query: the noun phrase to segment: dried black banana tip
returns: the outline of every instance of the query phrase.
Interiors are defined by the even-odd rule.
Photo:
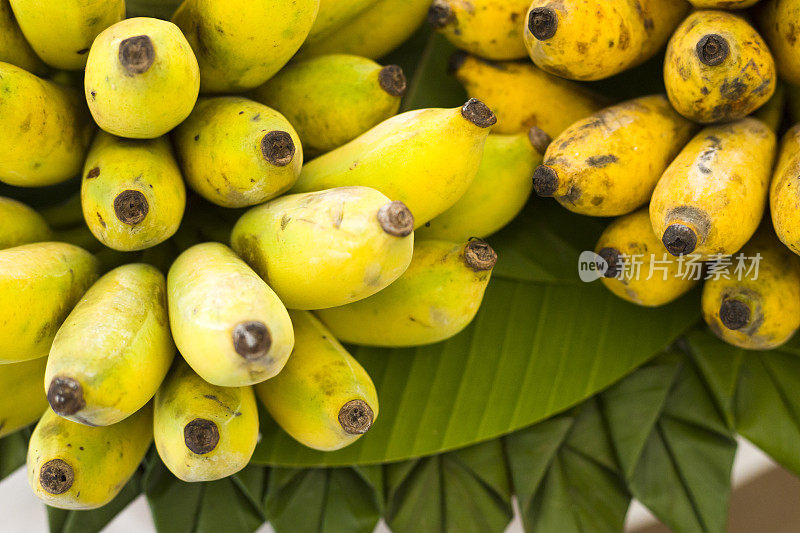
[[[607,267],[603,273],[604,278],[615,278],[619,273],[622,261],[621,260],[621,253],[616,248],[607,247],[600,250],[598,254],[606,263]]]
[[[51,382],[47,391],[47,399],[50,406],[54,412],[61,416],[68,416],[73,415],[85,407],[85,402],[80,383],[72,378],[62,377],[56,377]]]
[[[559,185],[558,176],[555,170],[548,166],[544,165],[540,165],[534,172],[533,179],[533,186],[537,195],[541,197],[551,197],[555,195]]]
[[[540,41],[548,40],[554,36],[556,32],[558,24],[558,18],[556,12],[551,8],[545,7],[541,7],[531,10],[528,21],[528,29],[535,38]]]
[[[54,495],[58,495],[62,494],[70,489],[74,481],[74,473],[73,469],[68,463],[61,459],[53,459],[43,464],[40,470],[39,479],[40,486],[47,492]]]
[[[234,348],[237,354],[247,359],[258,359],[266,355],[270,348],[272,342],[271,335],[268,328],[263,322],[257,321],[246,321],[238,324],[234,327],[232,335]]]
[[[403,202],[397,201],[393,201],[382,206],[379,210],[377,215],[378,221],[381,227],[387,234],[399,237],[405,237],[411,234],[413,231],[415,221],[413,215],[409,209]]]
[[[146,35],[141,35],[128,38],[122,41],[119,46],[119,60],[124,69],[131,75],[144,73],[151,67],[155,60],[155,50],[151,39]]]
[[[709,66],[715,66],[720,64],[728,57],[730,50],[727,40],[718,34],[709,34],[702,37],[698,42],[696,48],[696,53],[701,62]]]
[[[487,128],[493,126],[497,121],[496,117],[489,107],[479,100],[474,98],[471,98],[462,106],[461,111],[462,116],[480,128]]]
[[[125,224],[133,226],[143,222],[149,211],[149,204],[144,194],[137,190],[125,190],[118,195],[114,200],[113,204],[116,217]]]
[[[435,0],[428,11],[427,22],[435,29],[443,28],[454,20],[454,14],[449,6],[446,2],[439,0]]]
[[[262,139],[261,144],[262,154],[265,160],[273,165],[281,167],[286,166],[292,162],[296,149],[290,134],[284,131],[278,130],[268,132]]]
[[[209,453],[215,449],[220,439],[219,431],[217,425],[212,421],[205,419],[198,418],[189,422],[184,428],[184,440],[186,445],[189,450],[196,454],[201,455]]]
[[[497,254],[487,242],[479,239],[472,239],[466,246],[464,252],[464,259],[467,266],[476,272],[492,270],[496,264],[498,258]]]
[[[381,69],[378,77],[380,86],[384,91],[393,96],[401,97],[405,95],[407,88],[407,80],[402,68],[397,65],[388,65]]]
[[[465,51],[461,50],[457,50],[457,51],[453,53],[448,61],[447,73],[450,75],[454,75],[458,72],[466,61],[469,55]]]
[[[366,402],[359,399],[348,401],[341,409],[338,414],[338,421],[346,433],[353,435],[358,435],[366,433],[372,426],[374,415],[372,410]]]
[[[746,326],[750,321],[751,311],[748,305],[739,300],[727,298],[722,301],[719,312],[719,316],[720,320],[725,327],[731,330],[738,330]]]
[[[539,153],[543,155],[553,139],[543,130],[533,125],[528,132],[528,137],[531,144]]]
[[[683,224],[675,223],[667,227],[662,237],[662,242],[667,250],[674,256],[679,256],[692,253],[696,249],[697,243],[697,235],[691,228]]]

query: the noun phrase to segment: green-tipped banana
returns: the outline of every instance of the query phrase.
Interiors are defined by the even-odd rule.
[[[40,58],[49,65],[58,69],[73,70],[81,70],[85,67],[89,50],[96,36],[105,29],[125,18],[125,0],[63,0],[45,3],[40,0],[9,0],[15,16],[25,37]]]
[[[178,28],[170,22],[149,18],[134,18],[122,21],[103,31],[93,43],[87,60],[84,87],[86,100],[96,123],[104,130],[117,136],[133,138],[155,138],[165,134],[179,124],[190,114],[198,97],[200,78],[197,60],[187,40]]]
[[[142,264],[127,264],[113,270],[98,280],[75,307],[57,333],[50,351],[44,384],[50,406],[58,414],[73,421],[92,426],[107,426],[121,421],[140,409],[152,398],[170,367],[175,351],[169,328],[165,278],[154,266]]]
[[[201,86],[203,93],[240,92],[254,88],[265,82],[283,67],[295,53],[306,38],[317,14],[320,0],[239,0],[235,2],[226,2],[202,0],[184,0],[172,18],[186,36],[195,52],[200,66]]]
[[[401,97],[405,94],[407,82],[402,69],[394,64],[384,67],[367,58],[343,54],[332,54],[318,57],[289,65],[265,84],[252,92],[255,99],[281,112],[296,127],[304,148],[310,153],[324,153],[345,144],[395,114],[399,108]]]
[[[0,0],[0,61],[12,64],[37,75],[46,75],[49,69],[36,54],[24,36],[15,18],[8,0]]]
[[[22,245],[0,251],[0,353],[0,364],[18,362],[46,356],[57,331],[73,307],[97,278],[98,262],[90,253],[80,248],[64,243],[44,242]]]
[[[421,241],[416,244],[411,265],[397,281],[376,295],[342,307],[318,311],[317,315],[333,333],[335,337],[343,342],[362,345],[396,347],[425,345],[448,339],[463,330],[473,319],[480,305],[497,258],[496,254],[488,244],[479,240],[472,240],[465,244],[458,244],[442,241]]]
[[[483,158],[477,174],[467,191],[452,207],[417,230],[417,238],[424,240],[436,239],[457,242],[465,241],[472,237],[484,238],[499,230],[513,220],[525,205],[532,191],[532,176],[535,169],[542,161],[542,155],[550,141],[546,133],[535,127],[528,132],[512,135],[490,134],[485,145]]]
[[[103,427],[91,427],[65,419],[48,409],[37,425],[30,439],[27,457],[28,480],[33,491],[46,505],[64,509],[85,510],[98,508],[110,502],[120,491],[135,472],[153,440],[153,418],[151,405],[147,405],[136,413],[119,423]]]
[[[296,340],[295,348],[287,365],[279,375],[255,386],[256,393],[275,421],[293,438],[304,445],[314,449],[327,451],[340,449],[354,442],[370,429],[378,415],[379,407],[376,389],[370,377],[360,364],[350,355],[317,318],[307,311],[293,311],[290,315],[295,326]]]
[[[180,352],[188,363],[203,379],[215,385],[230,387],[250,385],[272,377],[280,372],[290,355],[294,342],[292,324],[285,308],[271,288],[227,246],[217,243],[204,243],[195,246],[182,253],[171,267],[168,276],[169,311],[172,333]]]
[[[256,402],[252,386],[230,388],[211,385],[198,376],[183,360],[177,360],[156,396],[154,418],[154,433],[156,448],[163,462],[172,473],[180,479],[188,482],[216,480],[236,473],[248,464],[257,443],[259,424]]]
[[[47,358],[40,358],[33,360],[16,363],[5,364],[0,367],[0,383],[3,393],[0,397],[0,439],[27,426],[37,420],[47,408],[47,401],[41,386],[44,376]]]
[[[325,191],[285,196],[250,210],[241,217],[234,228],[231,237],[232,247],[276,292],[288,309],[318,309],[343,305],[374,294],[396,280],[407,268],[412,256],[414,216],[402,202],[393,202],[376,190],[365,187],[343,187]]]
[[[200,100],[189,118],[177,128],[173,137],[179,159],[189,186],[209,201],[225,207],[245,207],[262,203],[287,191],[297,181],[303,162],[303,150],[298,134],[284,116],[270,107],[242,97],[218,97]]]
[[[78,91],[37,77],[20,68],[7,63],[0,63],[0,92],[3,96],[0,108],[0,128],[3,132],[3,138],[0,144],[0,181],[19,187],[36,187],[59,183],[75,176],[79,173],[90,142],[93,126]]]
[[[463,107],[452,109],[426,109],[408,112],[388,119],[352,141],[306,164],[292,192],[315,191],[337,187],[359,185],[377,189],[392,200],[404,202],[414,215],[417,228],[451,207],[466,191],[477,173],[483,153],[483,147],[490,128],[496,121],[494,114],[480,101],[471,98]]]
[[[118,138],[101,132],[97,136],[88,155],[84,169],[81,191],[83,212],[86,223],[98,240],[107,246],[116,250],[125,251],[141,250],[159,244],[172,236],[179,227],[185,207],[185,188],[181,174],[166,137],[150,140],[134,140]]]
[[[10,198],[0,197],[0,250],[24,244],[49,240],[52,236],[52,232],[44,218],[32,208],[20,202]]]

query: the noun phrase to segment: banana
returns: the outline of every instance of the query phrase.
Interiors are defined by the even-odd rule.
[[[183,31],[196,54],[200,66],[201,88],[204,93],[218,93],[239,92],[255,88],[264,83],[282,68],[299,48],[308,35],[318,11],[320,0],[230,0],[223,2],[203,0],[184,0],[173,16],[173,21]]]
[[[313,44],[318,38],[323,38],[326,33],[334,29],[346,25],[348,21],[355,17],[361,12],[370,7],[377,1],[375,0],[319,0],[319,8],[316,17],[305,41]]]
[[[269,285],[289,309],[318,309],[346,304],[376,293],[397,279],[408,268],[413,252],[413,215],[402,202],[393,202],[376,190],[365,187],[343,187],[325,191],[285,196],[247,211],[236,224],[231,235],[232,247]]]
[[[80,193],[78,192],[71,195],[64,200],[63,198],[57,198],[57,203],[39,209],[38,212],[44,219],[49,226],[55,230],[64,230],[75,226],[84,224],[81,202]]]
[[[753,27],[738,15],[721,11],[697,11],[689,16],[677,29],[668,44],[664,65],[664,80],[668,96],[674,108],[684,116],[697,122],[706,123],[726,122],[745,117],[766,103],[775,91],[777,77],[773,58],[765,42]]]
[[[12,363],[46,356],[57,331],[73,307],[97,278],[98,262],[91,254],[80,248],[65,243],[41,242],[0,250],[0,325],[0,363]]]
[[[369,7],[342,25],[331,29],[323,33],[311,43],[305,42],[294,59],[303,60],[320,55],[339,53],[351,54],[374,59],[381,58],[394,50],[411,36],[423,22],[432,0],[378,0]]]
[[[373,187],[393,200],[405,203],[413,214],[417,227],[431,220],[452,206],[466,191],[476,174],[482,157],[484,143],[490,128],[496,121],[494,114],[480,101],[472,99],[458,109],[425,109],[407,112],[388,119],[350,142],[306,164],[291,192],[306,192],[355,185]]]
[[[0,249],[9,248],[28,243],[51,240],[52,232],[44,218],[32,208],[16,200],[0,196]]]
[[[303,162],[303,149],[298,134],[286,118],[274,109],[242,97],[201,98],[188,119],[177,128],[173,136],[177,154],[189,186],[210,202],[226,207],[245,207],[262,203],[287,191],[297,181]]]
[[[26,39],[44,62],[55,68],[69,70],[81,70],[85,67],[90,46],[100,32],[125,18],[125,0],[62,0],[44,3],[39,0],[9,0],[15,16]]]
[[[218,386],[235,387],[249,385],[271,378],[280,372],[290,355],[294,342],[292,324],[284,306],[269,286],[225,245],[217,243],[202,243],[188,249],[176,259],[168,273],[169,314],[172,332],[180,352],[195,372],[208,382]]]
[[[338,339],[346,343],[375,346],[396,347],[426,345],[447,339],[457,334],[471,322],[478,310],[498,256],[487,243],[476,239],[463,244],[456,244],[444,241],[419,241],[415,247],[413,259],[405,273],[394,283],[374,296],[340,307],[317,311],[317,315]]]
[[[27,458],[28,481],[36,496],[49,506],[65,509],[85,510],[98,508],[110,502],[120,491],[135,472],[143,459],[153,439],[153,424],[152,408],[149,404],[118,424],[102,427],[92,427],[76,423],[61,417],[48,408],[34,430],[29,443]]]
[[[800,85],[800,41],[798,32],[800,28],[797,23],[800,18],[800,0],[762,0],[756,10],[758,26],[764,38],[775,61],[777,72],[781,79],[793,85]]]
[[[775,91],[769,101],[756,111],[752,116],[759,119],[770,127],[774,132],[778,133],[782,124],[787,106],[787,89],[785,83],[778,81]]]
[[[46,75],[49,69],[36,54],[25,38],[15,18],[8,0],[0,0],[0,62],[10,63],[36,75]]]
[[[665,171],[653,193],[650,205],[651,222],[655,232],[672,255],[695,254],[704,260],[718,254],[729,255],[736,253],[750,238],[758,227],[764,211],[776,146],[776,136],[770,128],[757,119],[748,118],[732,123],[707,127],[691,140]]]
[[[769,194],[771,217],[776,234],[783,243],[796,254],[800,254],[800,214],[797,209],[798,202],[800,198],[800,184],[796,178],[800,173],[800,124],[797,124],[786,133],[782,140],[779,155],[771,182]]]
[[[0,384],[4,393],[0,397],[0,439],[25,427],[39,419],[47,408],[47,401],[41,386],[44,376],[47,358],[41,358],[17,363],[5,364],[0,367]]]
[[[553,197],[566,208],[577,213],[596,216],[616,216],[630,213],[647,202],[663,171],[695,131],[694,125],[673,110],[663,94],[637,98],[605,109],[573,124],[551,142],[545,154],[544,163],[534,173],[534,189],[539,196]]]
[[[626,301],[642,306],[653,307],[664,305],[677,299],[696,285],[699,279],[700,262],[695,263],[699,270],[694,272],[690,271],[692,267],[669,254],[653,231],[648,210],[644,208],[614,220],[603,232],[594,250],[605,262],[607,267],[603,274],[602,282],[612,293]]]
[[[401,98],[405,94],[407,82],[401,67],[392,65],[384,67],[367,58],[343,54],[321,56],[289,65],[265,84],[255,90],[252,95],[254,99],[283,113],[296,128],[304,149],[312,155],[327,152],[348,142],[397,113]]]
[[[525,15],[530,5],[530,0],[434,0],[428,15],[428,21],[431,26],[446,37],[457,48],[487,59],[496,60],[508,60],[526,58],[527,51],[521,30]]]
[[[691,6],[684,0],[609,0],[597,1],[575,0],[533,0],[524,22],[524,38],[530,57],[538,67],[554,75],[575,80],[597,80],[606,78],[638,65],[650,58],[664,45],[675,28],[685,16]]]
[[[760,0],[689,0],[693,6],[698,9],[723,9],[727,10],[738,9],[744,9],[754,5]]]
[[[197,60],[187,40],[176,26],[170,22],[149,18],[132,18],[115,24],[98,35],[91,47],[87,60],[84,87],[86,100],[96,123],[106,132],[123,137],[149,139],[164,135],[188,117],[194,106],[199,93],[200,77]]]
[[[257,443],[259,427],[257,407],[253,390],[251,386],[230,388],[211,385],[202,379],[182,360],[178,359],[156,395],[154,415],[154,433],[156,448],[163,462],[176,477],[186,482],[210,481],[229,476],[247,466]]]
[[[4,95],[0,109],[0,127],[4,133],[0,148],[0,180],[10,185],[24,187],[37,187],[59,183],[78,175],[90,142],[93,129],[90,118],[83,105],[78,91],[37,77],[20,68],[7,63],[0,63],[0,94]]]
[[[540,129],[533,127],[526,133],[511,135],[490,134],[487,139],[482,160],[477,175],[466,192],[452,207],[416,231],[416,238],[424,240],[444,240],[454,242],[466,241],[471,237],[485,238],[505,226],[515,218],[525,205],[532,191],[532,173],[542,161],[542,155],[551,139]]]
[[[462,52],[456,52],[450,60],[450,71],[465,88],[469,96],[484,102],[497,115],[497,124],[492,128],[492,132],[511,134],[525,131],[531,127],[538,127],[552,137],[558,136],[571,124],[602,109],[597,98],[593,96],[584,88],[574,83],[546,73],[528,61],[508,62],[490,62]]]
[[[770,228],[764,227],[742,250],[744,268],[728,279],[722,277],[706,280],[702,295],[702,307],[704,319],[714,333],[723,340],[738,347],[757,350],[767,350],[775,348],[788,341],[800,326],[800,258],[790,252],[776,240]],[[733,270],[738,269],[738,262],[734,262]]]
[[[330,451],[339,449],[353,443],[371,428],[378,415],[379,407],[376,389],[370,377],[360,364],[350,355],[317,318],[307,311],[291,311],[291,316],[296,332],[295,348],[284,370],[278,376],[254,386],[255,392],[272,417],[289,435],[302,444],[317,450]]]
[[[86,223],[98,240],[107,246],[116,250],[125,251],[141,250],[161,243],[173,235],[180,224],[185,206],[185,189],[179,168],[173,156],[168,139],[164,137],[151,140],[133,140],[119,138],[100,132],[95,139],[86,160],[81,188],[82,208]]]
[[[106,426],[118,423],[143,407],[154,395],[169,369],[175,353],[175,347],[171,338],[167,313],[166,283],[163,274],[153,266],[142,264],[127,264],[113,270],[102,277],[91,287],[69,315],[57,333],[50,350],[44,382],[50,407],[60,416],[89,426]]]

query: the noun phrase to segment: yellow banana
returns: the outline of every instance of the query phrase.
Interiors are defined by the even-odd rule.
[[[50,350],[44,384],[50,406],[58,414],[75,422],[93,426],[107,426],[121,421],[140,409],[152,398],[170,367],[175,351],[169,328],[165,278],[154,266],[142,264],[127,264],[113,270],[98,280],[77,304],[57,333]]]
[[[57,203],[39,209],[38,212],[44,219],[49,226],[55,230],[64,230],[79,225],[83,225],[84,221],[81,205],[81,200],[79,192],[70,195],[66,200],[57,197]]]
[[[115,136],[149,139],[164,135],[188,117],[197,100],[200,83],[198,64],[190,45],[178,28],[170,22],[148,18],[135,18],[122,21],[106,29],[95,39],[88,56],[84,84],[85,96],[92,115],[99,127]]]
[[[28,243],[51,240],[52,232],[44,218],[35,210],[19,201],[10,198],[0,197],[0,249],[9,248]]]
[[[465,88],[469,96],[484,102],[497,115],[497,124],[491,129],[495,133],[518,133],[536,126],[552,137],[558,136],[571,124],[596,112],[602,108],[597,98],[575,83],[548,74],[527,61],[511,62],[489,62],[462,52],[456,52],[450,62],[450,69],[456,78]]]
[[[390,118],[348,143],[306,164],[292,192],[317,191],[336,187],[360,185],[377,189],[391,199],[405,203],[412,212],[417,228],[451,207],[466,191],[476,174],[482,157],[484,143],[490,128],[496,121],[494,114],[480,101],[472,99],[459,109],[427,109],[412,111]]]
[[[485,238],[510,223],[523,208],[532,191],[532,176],[535,169],[542,161],[542,156],[550,140],[546,133],[534,127],[527,133],[512,135],[489,134],[485,145],[483,158],[477,174],[467,191],[452,207],[416,231],[417,238],[424,240],[444,240],[454,242],[465,241],[472,237]]]
[[[694,125],[674,111],[662,94],[637,98],[608,108],[573,124],[551,142],[545,154],[543,165],[537,168],[534,174],[534,189],[539,196],[553,197],[566,208],[577,213],[596,216],[616,216],[630,213],[647,202],[663,171],[695,131]]]
[[[287,119],[272,108],[242,97],[202,98],[188,119],[177,128],[173,136],[179,160],[189,186],[209,201],[225,207],[245,207],[262,203],[287,191],[297,181],[303,162],[303,149],[297,133]]]
[[[140,250],[159,244],[173,235],[180,224],[185,206],[185,189],[179,168],[173,156],[168,139],[164,137],[151,140],[133,140],[118,138],[102,132],[95,138],[85,164],[81,190],[83,212],[86,223],[98,240],[110,248],[122,251]]]
[[[231,237],[232,247],[269,285],[289,309],[317,309],[342,305],[374,294],[396,280],[409,265],[413,251],[413,216],[402,202],[392,202],[378,191],[365,187],[342,187],[319,192],[285,196],[247,211],[235,225]]]
[[[394,283],[374,296],[341,307],[317,311],[317,315],[341,342],[363,345],[395,347],[425,345],[445,340],[457,334],[471,322],[478,310],[498,256],[487,243],[479,240],[472,240],[465,244],[456,244],[444,241],[421,241],[416,244],[412,261],[406,272]]]
[[[800,213],[797,209],[798,201],[800,201],[800,185],[797,178],[800,173],[800,124],[797,124],[786,133],[781,143],[779,155],[771,182],[769,195],[771,217],[776,234],[783,243],[796,254],[800,254]]]
[[[758,119],[747,118],[729,124],[707,127],[692,139],[666,170],[653,193],[650,205],[651,222],[655,232],[672,255],[694,254],[706,259],[718,254],[727,255],[736,253],[750,238],[758,227],[764,211],[776,146],[775,133]]]
[[[776,89],[769,101],[756,111],[752,116],[759,119],[770,127],[773,131],[777,133],[782,125],[787,105],[787,93],[786,84],[779,81],[776,86]]]
[[[406,90],[406,79],[401,68],[395,65],[383,67],[367,58],[343,54],[321,56],[304,61],[290,64],[273,78],[253,92],[253,98],[283,113],[295,127],[305,150],[315,154],[327,152],[350,141],[385,120],[396,114]]]
[[[774,59],[778,75],[785,81],[794,85],[800,85],[800,36],[797,22],[800,18],[800,0],[762,0],[756,10],[759,29],[765,40]]]
[[[64,181],[78,175],[92,135],[93,126],[85,110],[78,91],[37,77],[20,68],[7,63],[0,63],[0,92],[3,96],[3,104],[0,108],[0,127],[4,133],[0,148],[0,181],[16,186],[29,187],[50,185]]]
[[[65,243],[41,242],[0,250],[0,325],[0,364],[17,362],[46,356],[57,331],[73,307],[97,278],[98,262],[91,254],[80,248]]]
[[[697,11],[688,17],[675,32],[668,45],[664,65],[664,77],[667,93],[671,103],[679,113],[692,120],[703,123],[725,122],[745,117],[766,103],[771,97],[775,89],[777,79],[774,61],[765,42],[751,25],[738,15],[721,11]]]
[[[173,20],[186,36],[197,56],[200,68],[201,86],[203,93],[240,92],[254,88],[265,82],[285,65],[307,37],[316,16],[320,0],[231,0],[223,2],[203,0],[185,0],[173,16]]]
[[[307,311],[291,311],[291,316],[296,332],[295,348],[284,370],[278,376],[254,386],[257,395],[272,417],[288,434],[303,445],[319,450],[328,451],[340,449],[354,442],[371,428],[379,413],[379,405],[376,389],[370,377],[360,364],[350,355],[317,318]]]
[[[757,3],[760,0],[689,0],[693,6],[698,9],[723,9],[727,10],[736,9],[742,9],[750,7]]]
[[[176,477],[187,482],[210,481],[229,476],[247,466],[257,443],[259,424],[256,402],[252,386],[230,388],[211,385],[198,376],[184,361],[178,359],[155,397],[154,432],[156,448],[163,462]]]
[[[0,397],[0,439],[25,427],[39,419],[47,408],[47,401],[41,386],[44,376],[47,358],[43,357],[34,360],[0,365],[0,384],[4,393]]]
[[[776,240],[770,228],[764,227],[742,250],[743,262],[740,271],[738,261],[734,261],[729,278],[721,277],[706,281],[703,289],[702,300],[703,317],[713,332],[724,341],[742,348],[760,350],[773,349],[788,341],[800,326],[800,258],[790,252]]]
[[[597,243],[595,251],[606,263],[607,268],[603,273],[602,283],[615,295],[627,301],[641,306],[652,307],[664,305],[678,298],[690,290],[699,281],[699,269],[692,272],[689,265],[670,255],[653,231],[648,210],[644,208],[633,213],[620,217],[607,226]]]
[[[378,0],[369,7],[342,25],[330,29],[322,34],[311,43],[304,43],[295,58],[303,60],[320,55],[339,53],[353,54],[373,59],[377,59],[386,55],[408,39],[423,22],[432,0]]]
[[[250,385],[272,377],[282,370],[291,352],[294,342],[292,324],[284,306],[269,286],[225,245],[217,243],[206,243],[196,245],[182,253],[171,267],[168,275],[169,313],[173,336],[183,357],[202,378],[215,385],[230,387]]]
[[[607,78],[637,65],[652,57],[666,42],[670,35],[691,7],[685,0],[609,0],[597,1],[575,0],[533,0],[524,22],[524,38],[530,56],[536,65],[549,73],[565,78],[579,80],[595,80]]]
[[[487,59],[496,60],[512,60],[526,57],[527,51],[522,34],[524,18],[530,5],[530,0],[434,0],[428,15],[428,22],[458,48]]]
[[[87,54],[94,39],[101,31],[125,18],[125,0],[62,0],[44,3],[39,0],[10,0],[11,7],[23,33],[39,57],[52,67],[69,70],[81,70],[86,66]]]
[[[46,75],[49,69],[36,54],[25,38],[15,18],[8,0],[0,0],[0,61],[12,64],[37,75]]]
[[[153,440],[153,423],[152,408],[149,404],[133,415],[115,425],[100,427],[92,427],[70,421],[48,409],[37,425],[30,439],[27,457],[28,480],[33,491],[46,505],[64,509],[85,510],[98,508],[110,502],[120,491],[135,472]]]
[[[323,37],[327,32],[345,25],[353,18],[376,2],[376,0],[320,0],[317,14],[307,38],[305,41],[313,44],[315,40]]]

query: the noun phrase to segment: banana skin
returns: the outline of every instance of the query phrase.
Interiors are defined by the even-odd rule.
[[[0,197],[0,249],[9,248],[24,244],[50,240],[52,236],[52,231],[43,217],[35,210],[19,201],[5,197]]]
[[[774,59],[778,75],[785,81],[795,86],[800,85],[800,41],[798,32],[800,31],[796,21],[800,18],[800,0],[762,0],[755,10],[756,20],[760,31]]]
[[[718,254],[729,255],[736,253],[750,238],[759,226],[765,208],[771,171],[776,149],[776,136],[769,127],[757,119],[748,118],[727,124],[707,127],[691,140],[665,171],[652,195],[650,213],[653,229],[669,252],[674,255],[694,254],[706,259]]]
[[[0,397],[0,438],[7,436],[25,427],[39,419],[47,408],[47,401],[41,387],[44,376],[47,358],[39,358],[33,360],[15,363],[5,364],[0,367],[0,384],[4,393]]]
[[[46,75],[49,69],[36,54],[24,36],[15,18],[8,0],[0,0],[0,62],[10,63],[36,75]]]
[[[154,406],[154,433],[156,448],[163,462],[176,477],[187,482],[211,481],[232,475],[248,465],[258,439],[259,423],[256,402],[252,387],[221,387],[209,384],[197,375],[184,361],[178,359],[157,394]]]
[[[369,430],[377,418],[379,410],[378,397],[374,384],[365,370],[342,346],[322,323],[310,313],[305,311],[291,311],[291,316],[296,332],[295,348],[284,370],[275,377],[255,386],[255,392],[274,420],[292,437],[303,445],[317,450],[330,451],[340,449],[353,443]]]
[[[232,247],[269,285],[289,309],[318,309],[343,305],[376,293],[397,279],[408,268],[413,252],[413,215],[402,202],[393,202],[376,190],[365,187],[342,187],[318,192],[288,195],[251,209],[238,220],[231,234]]]
[[[163,274],[153,266],[135,263],[121,266],[104,275],[91,287],[69,315],[57,333],[50,350],[44,384],[50,406],[57,414],[72,421],[92,426],[108,426],[119,422],[136,412],[151,400],[170,367],[175,353],[175,347],[170,334],[167,312],[166,284]]]
[[[797,204],[800,197],[800,188],[797,177],[800,172],[800,123],[787,131],[782,140],[778,158],[770,184],[769,195],[771,217],[775,231],[779,239],[791,250],[796,254],[800,254],[800,215],[797,211]]]
[[[435,343],[453,337],[469,324],[477,312],[498,256],[485,241],[474,239],[463,245],[444,241],[421,241],[416,244],[412,261],[405,273],[396,282],[377,294],[345,306],[317,311],[317,316],[341,342],[361,345],[392,347],[417,346]]]

